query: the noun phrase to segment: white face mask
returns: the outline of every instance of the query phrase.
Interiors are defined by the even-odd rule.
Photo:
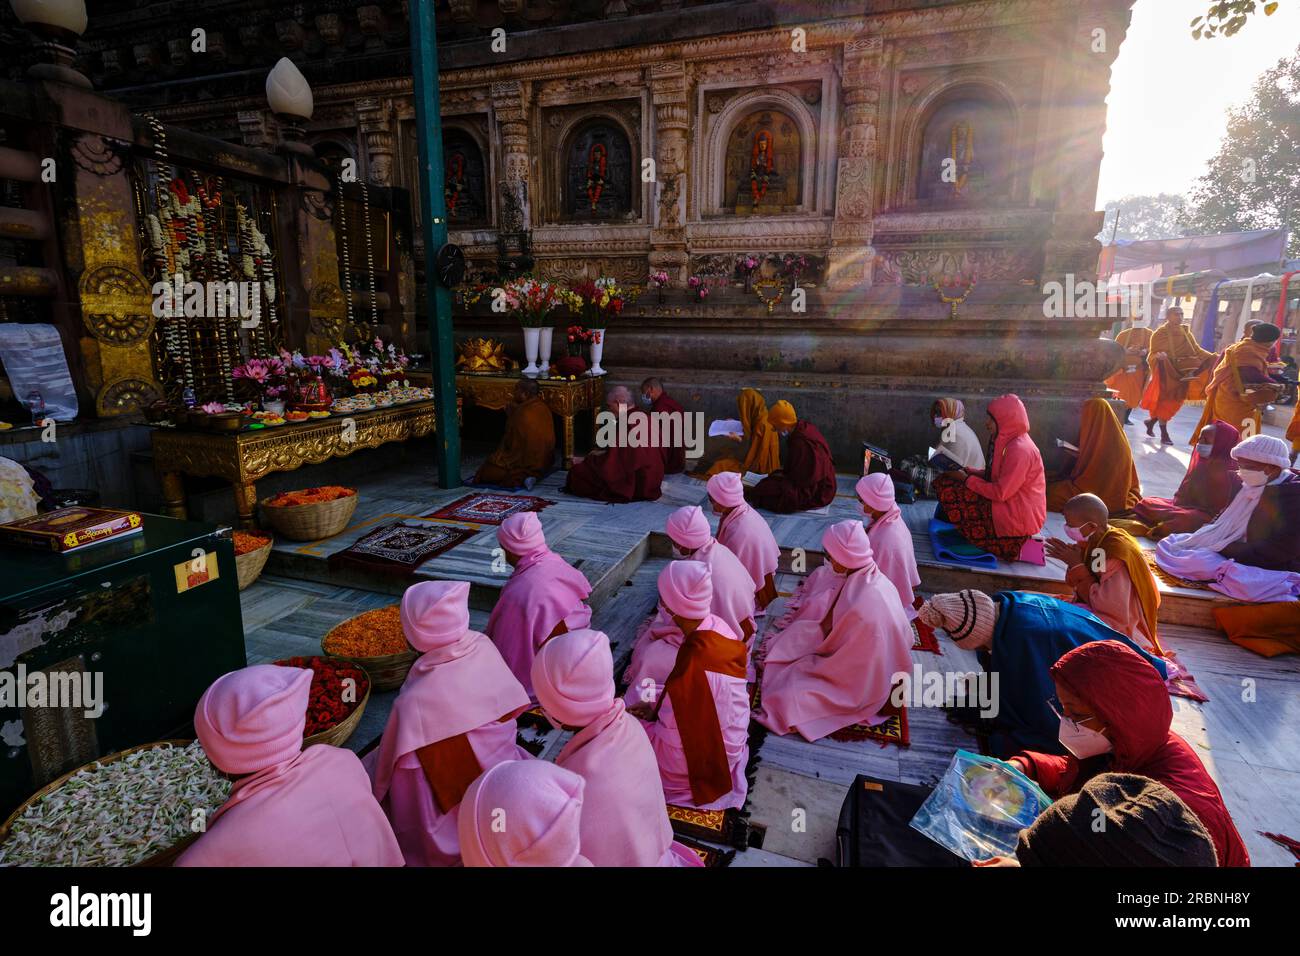
[[[1208,458],[1212,455],[1213,448],[1212,444],[1201,443],[1196,446],[1197,454],[1202,458]]]
[[[685,560],[690,557],[675,544],[672,547],[672,554],[674,559],[679,560]]]
[[[1101,733],[1082,726],[1063,716],[1060,720],[1059,742],[1073,755],[1081,761],[1113,750],[1111,742]]]
[[[934,427],[943,428],[944,426],[944,419],[937,417],[933,419]]]
[[[1258,487],[1266,485],[1270,480],[1267,473],[1261,471],[1247,470],[1239,470],[1240,478],[1244,485],[1252,487]]]
[[[1067,536],[1073,541],[1077,543],[1082,543],[1088,540],[1089,536],[1082,531],[1082,528],[1078,528],[1066,525],[1064,529]]]

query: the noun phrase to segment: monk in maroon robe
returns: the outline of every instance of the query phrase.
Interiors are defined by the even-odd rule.
[[[641,386],[642,404],[648,407],[652,416],[662,413],[672,413],[681,424],[677,427],[670,429],[664,428],[659,430],[661,435],[684,436],[685,408],[665,392],[659,378],[652,377],[646,379]],[[661,446],[665,474],[679,474],[685,471],[686,450],[684,443]]]
[[[616,503],[644,500],[658,500],[664,473],[662,451],[649,442],[652,433],[648,413],[631,407],[631,393],[626,387],[618,386],[609,391],[605,414],[612,415],[615,423],[622,417],[626,424],[626,436],[594,451],[570,469],[564,490],[570,494]],[[606,430],[602,424],[597,432]]]
[[[787,438],[786,463],[784,469],[774,472],[746,491],[746,500],[754,506],[778,513],[788,513],[824,507],[832,501],[836,492],[836,477],[829,445],[818,429],[808,421],[799,420],[789,402],[779,400],[769,411],[768,419],[773,428]]]

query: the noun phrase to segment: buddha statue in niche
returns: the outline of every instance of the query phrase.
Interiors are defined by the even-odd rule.
[[[788,115],[777,110],[765,109],[751,114],[738,122],[729,136],[725,158],[724,208],[729,212],[744,215],[794,213],[801,202],[800,135],[797,125]]]

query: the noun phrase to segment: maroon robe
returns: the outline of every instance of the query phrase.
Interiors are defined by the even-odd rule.
[[[661,485],[664,474],[662,449],[654,447],[633,447],[608,447],[603,453],[590,455],[570,469],[565,490],[571,494],[616,503],[644,500],[657,500],[661,494]],[[646,416],[645,411],[629,410],[627,416],[630,430],[636,416]],[[645,430],[649,433],[649,422]]]
[[[662,454],[665,474],[677,474],[685,471],[685,448],[683,444],[675,447],[667,446],[660,449]],[[665,392],[661,392],[660,396],[654,401],[651,407],[651,413],[674,413],[679,416],[684,430],[684,419],[685,409]],[[664,434],[669,433],[665,429]]]
[[[828,505],[834,498],[836,491],[836,480],[834,466],[828,443],[817,428],[809,422],[801,420],[797,422],[787,438],[787,462],[781,474],[767,477],[746,492],[746,498],[752,505],[779,513],[788,513],[819,508]]]

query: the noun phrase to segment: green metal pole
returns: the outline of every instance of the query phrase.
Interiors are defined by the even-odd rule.
[[[436,40],[432,0],[410,0],[410,16],[420,184],[420,199],[425,251],[425,292],[431,296],[430,324],[433,383],[439,443],[438,462],[439,486],[454,489],[462,484],[460,470],[460,437],[455,388],[452,304],[450,291],[439,280],[435,264],[437,251],[447,242],[448,231],[444,184],[444,164],[441,127]]]

